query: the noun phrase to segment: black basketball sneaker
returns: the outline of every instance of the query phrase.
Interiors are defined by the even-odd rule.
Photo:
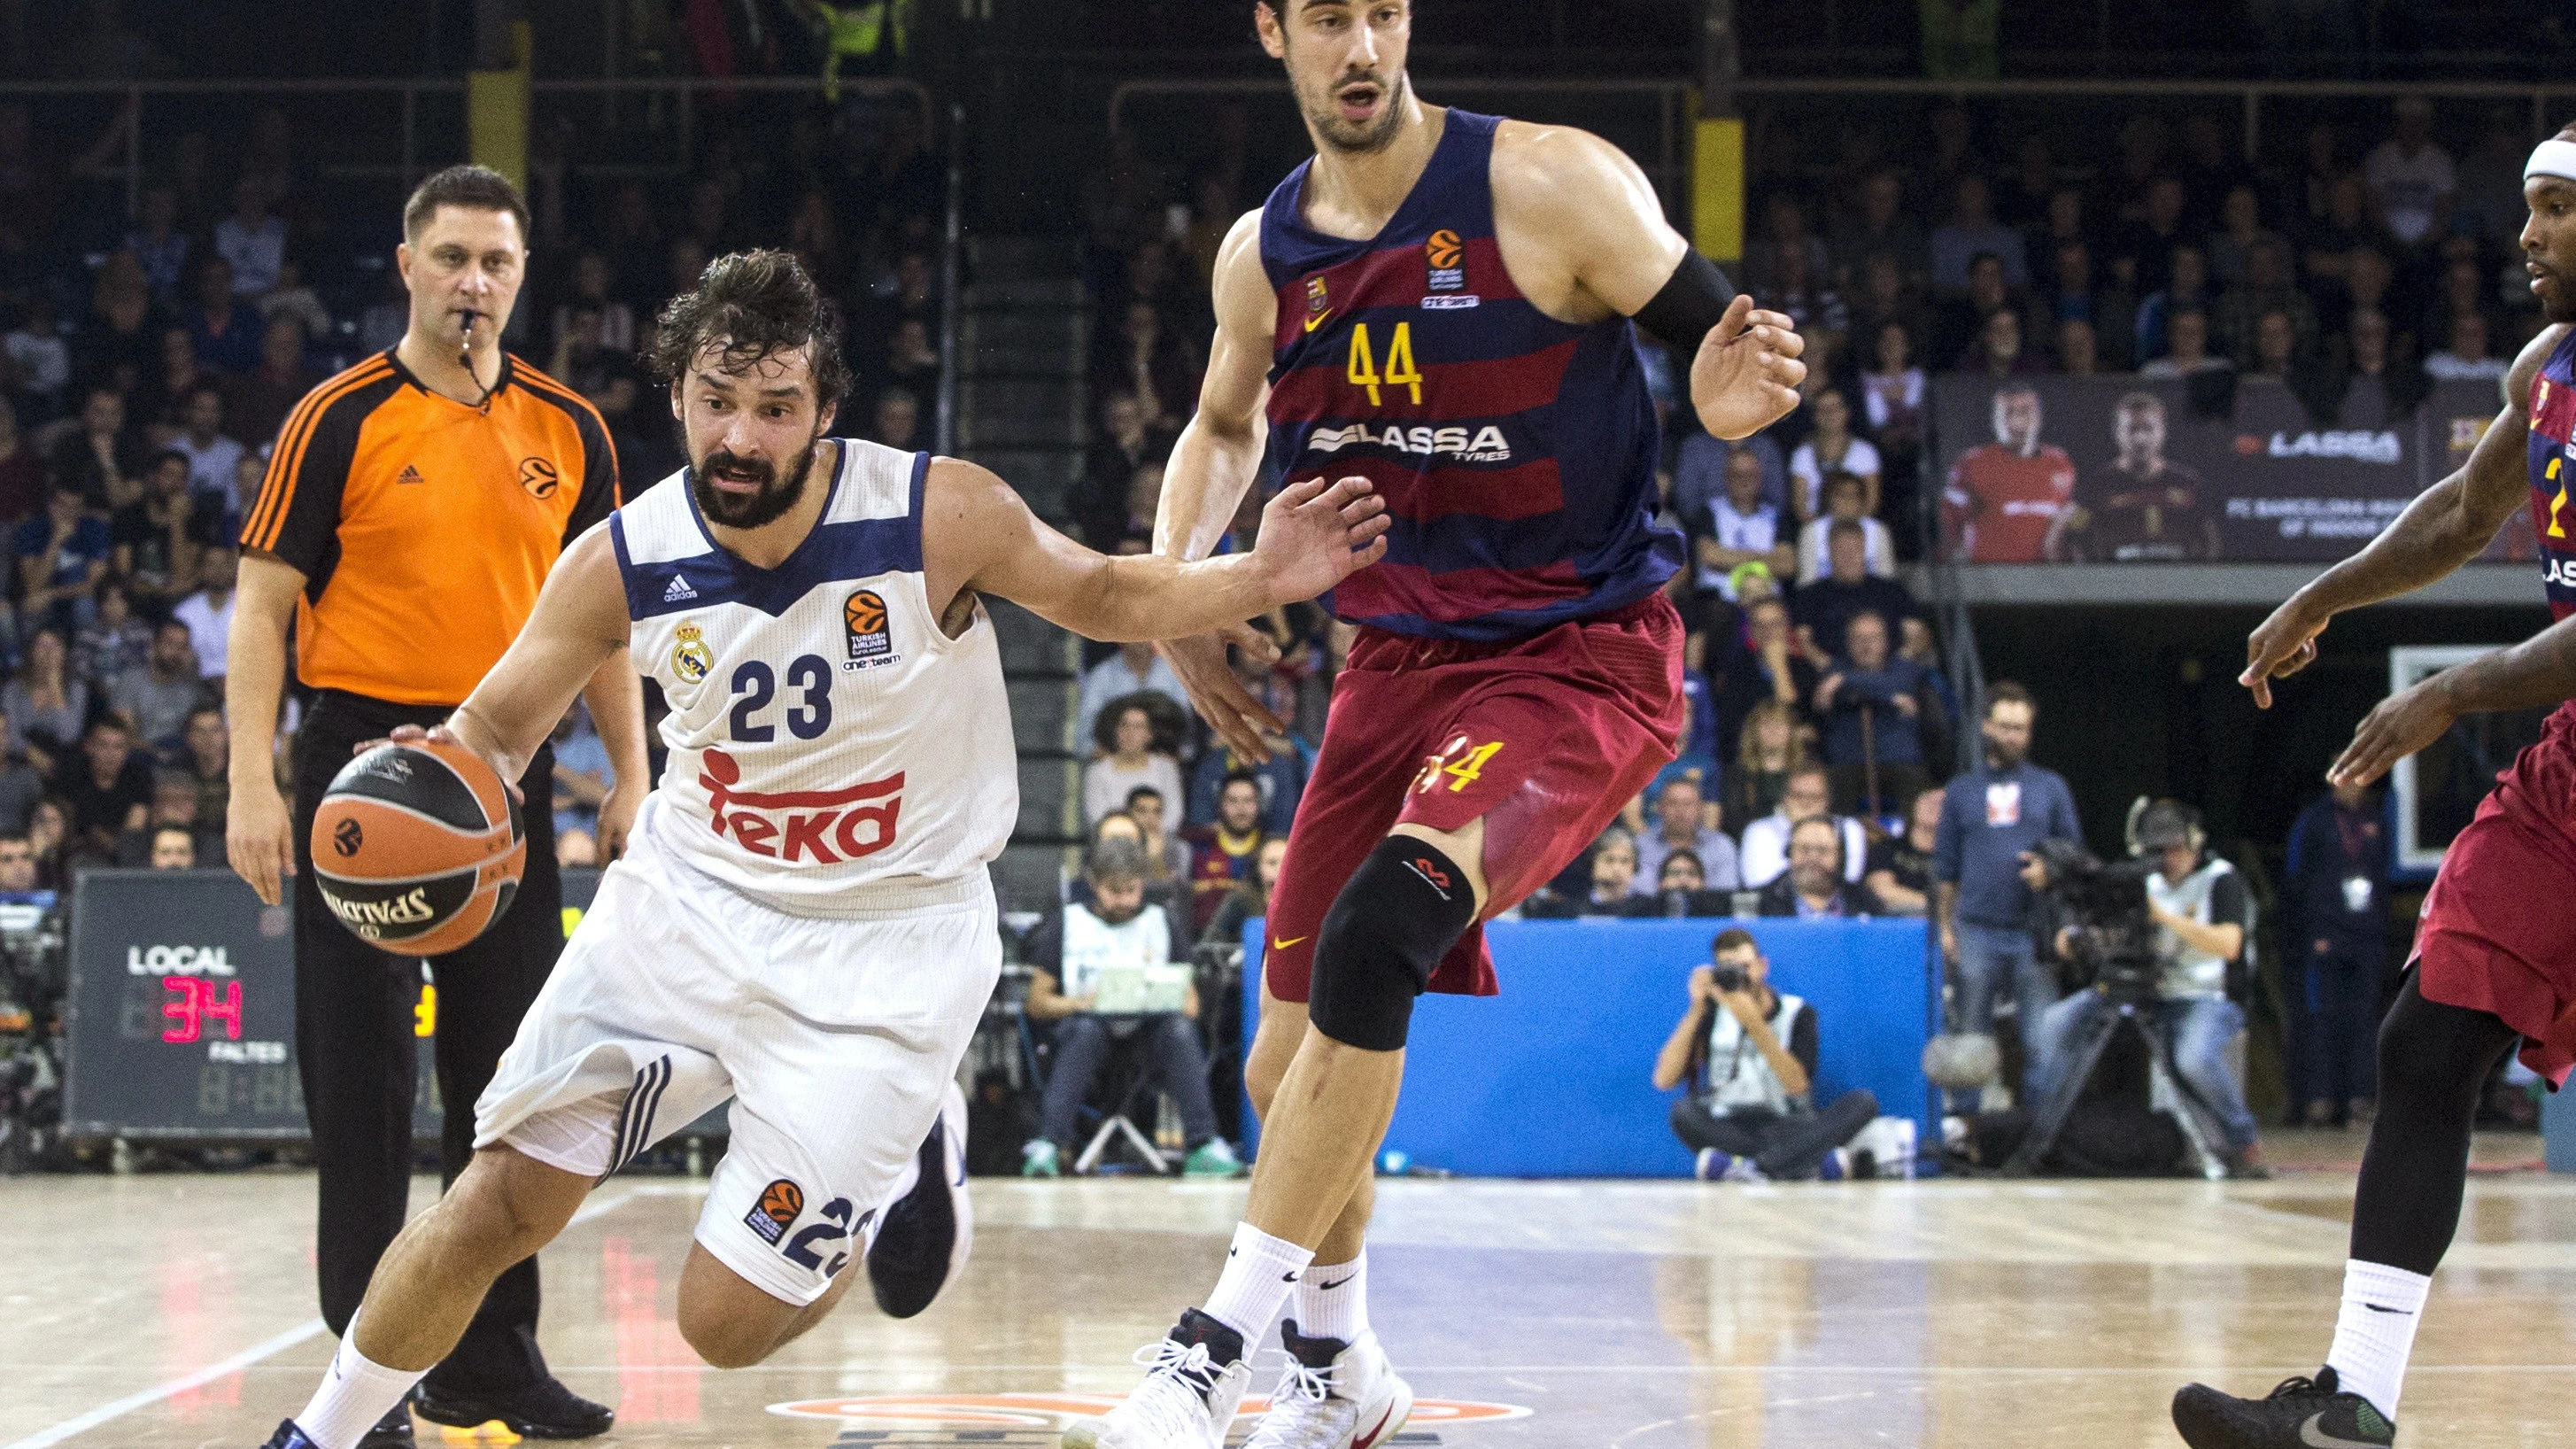
[[[2292,1377],[2261,1399],[2238,1398],[2196,1383],[2179,1390],[2172,1403],[2172,1417],[2179,1434],[2192,1449],[2384,1449],[2393,1444],[2394,1423],[2362,1396],[2341,1390],[2335,1369],[2325,1366],[2315,1378]]]
[[[416,1442],[412,1418],[406,1401],[391,1410],[359,1440],[354,1449],[412,1449]],[[316,1444],[290,1419],[282,1421],[271,1438],[261,1449],[317,1449]]]
[[[866,1266],[877,1305],[892,1318],[908,1318],[925,1311],[966,1263],[972,1245],[973,1217],[966,1186],[967,1106],[962,1092],[953,1081],[946,1086],[938,1116],[917,1153],[917,1182],[886,1209],[866,1256]]]

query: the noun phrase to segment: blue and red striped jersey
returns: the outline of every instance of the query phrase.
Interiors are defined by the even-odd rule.
[[[1338,618],[1402,634],[1479,641],[1507,640],[1622,607],[1657,590],[1680,568],[1681,536],[1656,524],[1659,434],[1633,327],[1625,317],[1579,326],[1551,319],[1524,297],[1505,270],[1495,234],[1490,169],[1497,119],[1453,109],[1424,173],[1380,234],[1369,241],[1328,237],[1303,224],[1300,202],[1312,161],[1300,166],[1271,194],[1262,216],[1261,259],[1279,301],[1269,404],[1271,472],[1284,483],[1357,475],[1371,479],[1394,519],[1386,558],[1346,580],[1325,601]]]
[[[2572,330],[2551,353],[2533,384],[2529,404],[2528,456],[2532,519],[2543,565],[2547,600],[2556,620],[2576,612],[2576,540],[2569,531],[2576,526],[2576,505],[2571,505],[2571,485],[2576,485],[2576,330]]]

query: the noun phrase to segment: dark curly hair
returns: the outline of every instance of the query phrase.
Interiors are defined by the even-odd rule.
[[[655,339],[644,360],[655,377],[675,385],[709,346],[720,346],[719,368],[727,372],[745,371],[775,355],[812,346],[810,364],[819,409],[838,404],[851,383],[836,306],[821,293],[797,257],[788,252],[764,249],[723,255],[707,264],[695,289],[673,298],[660,313]]]

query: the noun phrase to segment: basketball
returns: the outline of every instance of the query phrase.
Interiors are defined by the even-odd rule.
[[[405,956],[432,956],[460,948],[479,936],[508,909],[525,867],[525,841],[502,780],[482,759],[452,742],[382,745],[354,758],[335,776],[317,811],[310,843],[316,884],[331,911],[354,934],[373,945]]]

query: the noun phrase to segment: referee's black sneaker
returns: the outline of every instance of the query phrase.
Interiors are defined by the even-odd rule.
[[[973,1216],[966,1188],[967,1107],[962,1091],[952,1080],[944,1089],[939,1115],[917,1152],[917,1183],[886,1209],[865,1258],[874,1297],[882,1311],[895,1318],[909,1318],[926,1310],[964,1265],[972,1248]]]
[[[520,1437],[534,1439],[580,1439],[605,1433],[614,1423],[614,1410],[578,1396],[552,1377],[508,1393],[447,1397],[434,1393],[425,1382],[416,1392],[413,1409],[423,1420],[453,1428],[473,1428],[497,1420]]]
[[[2173,1398],[2172,1419],[2183,1440],[2194,1449],[2382,1449],[2393,1444],[2395,1425],[2364,1397],[2341,1390],[2335,1369],[2323,1367],[2315,1378],[2292,1377],[2261,1399],[2238,1398],[2199,1384],[2187,1385]]]
[[[353,1449],[414,1449],[416,1442],[413,1423],[406,1403],[395,1406],[357,1442]],[[314,1442],[290,1419],[282,1422],[263,1449],[317,1449]]]

